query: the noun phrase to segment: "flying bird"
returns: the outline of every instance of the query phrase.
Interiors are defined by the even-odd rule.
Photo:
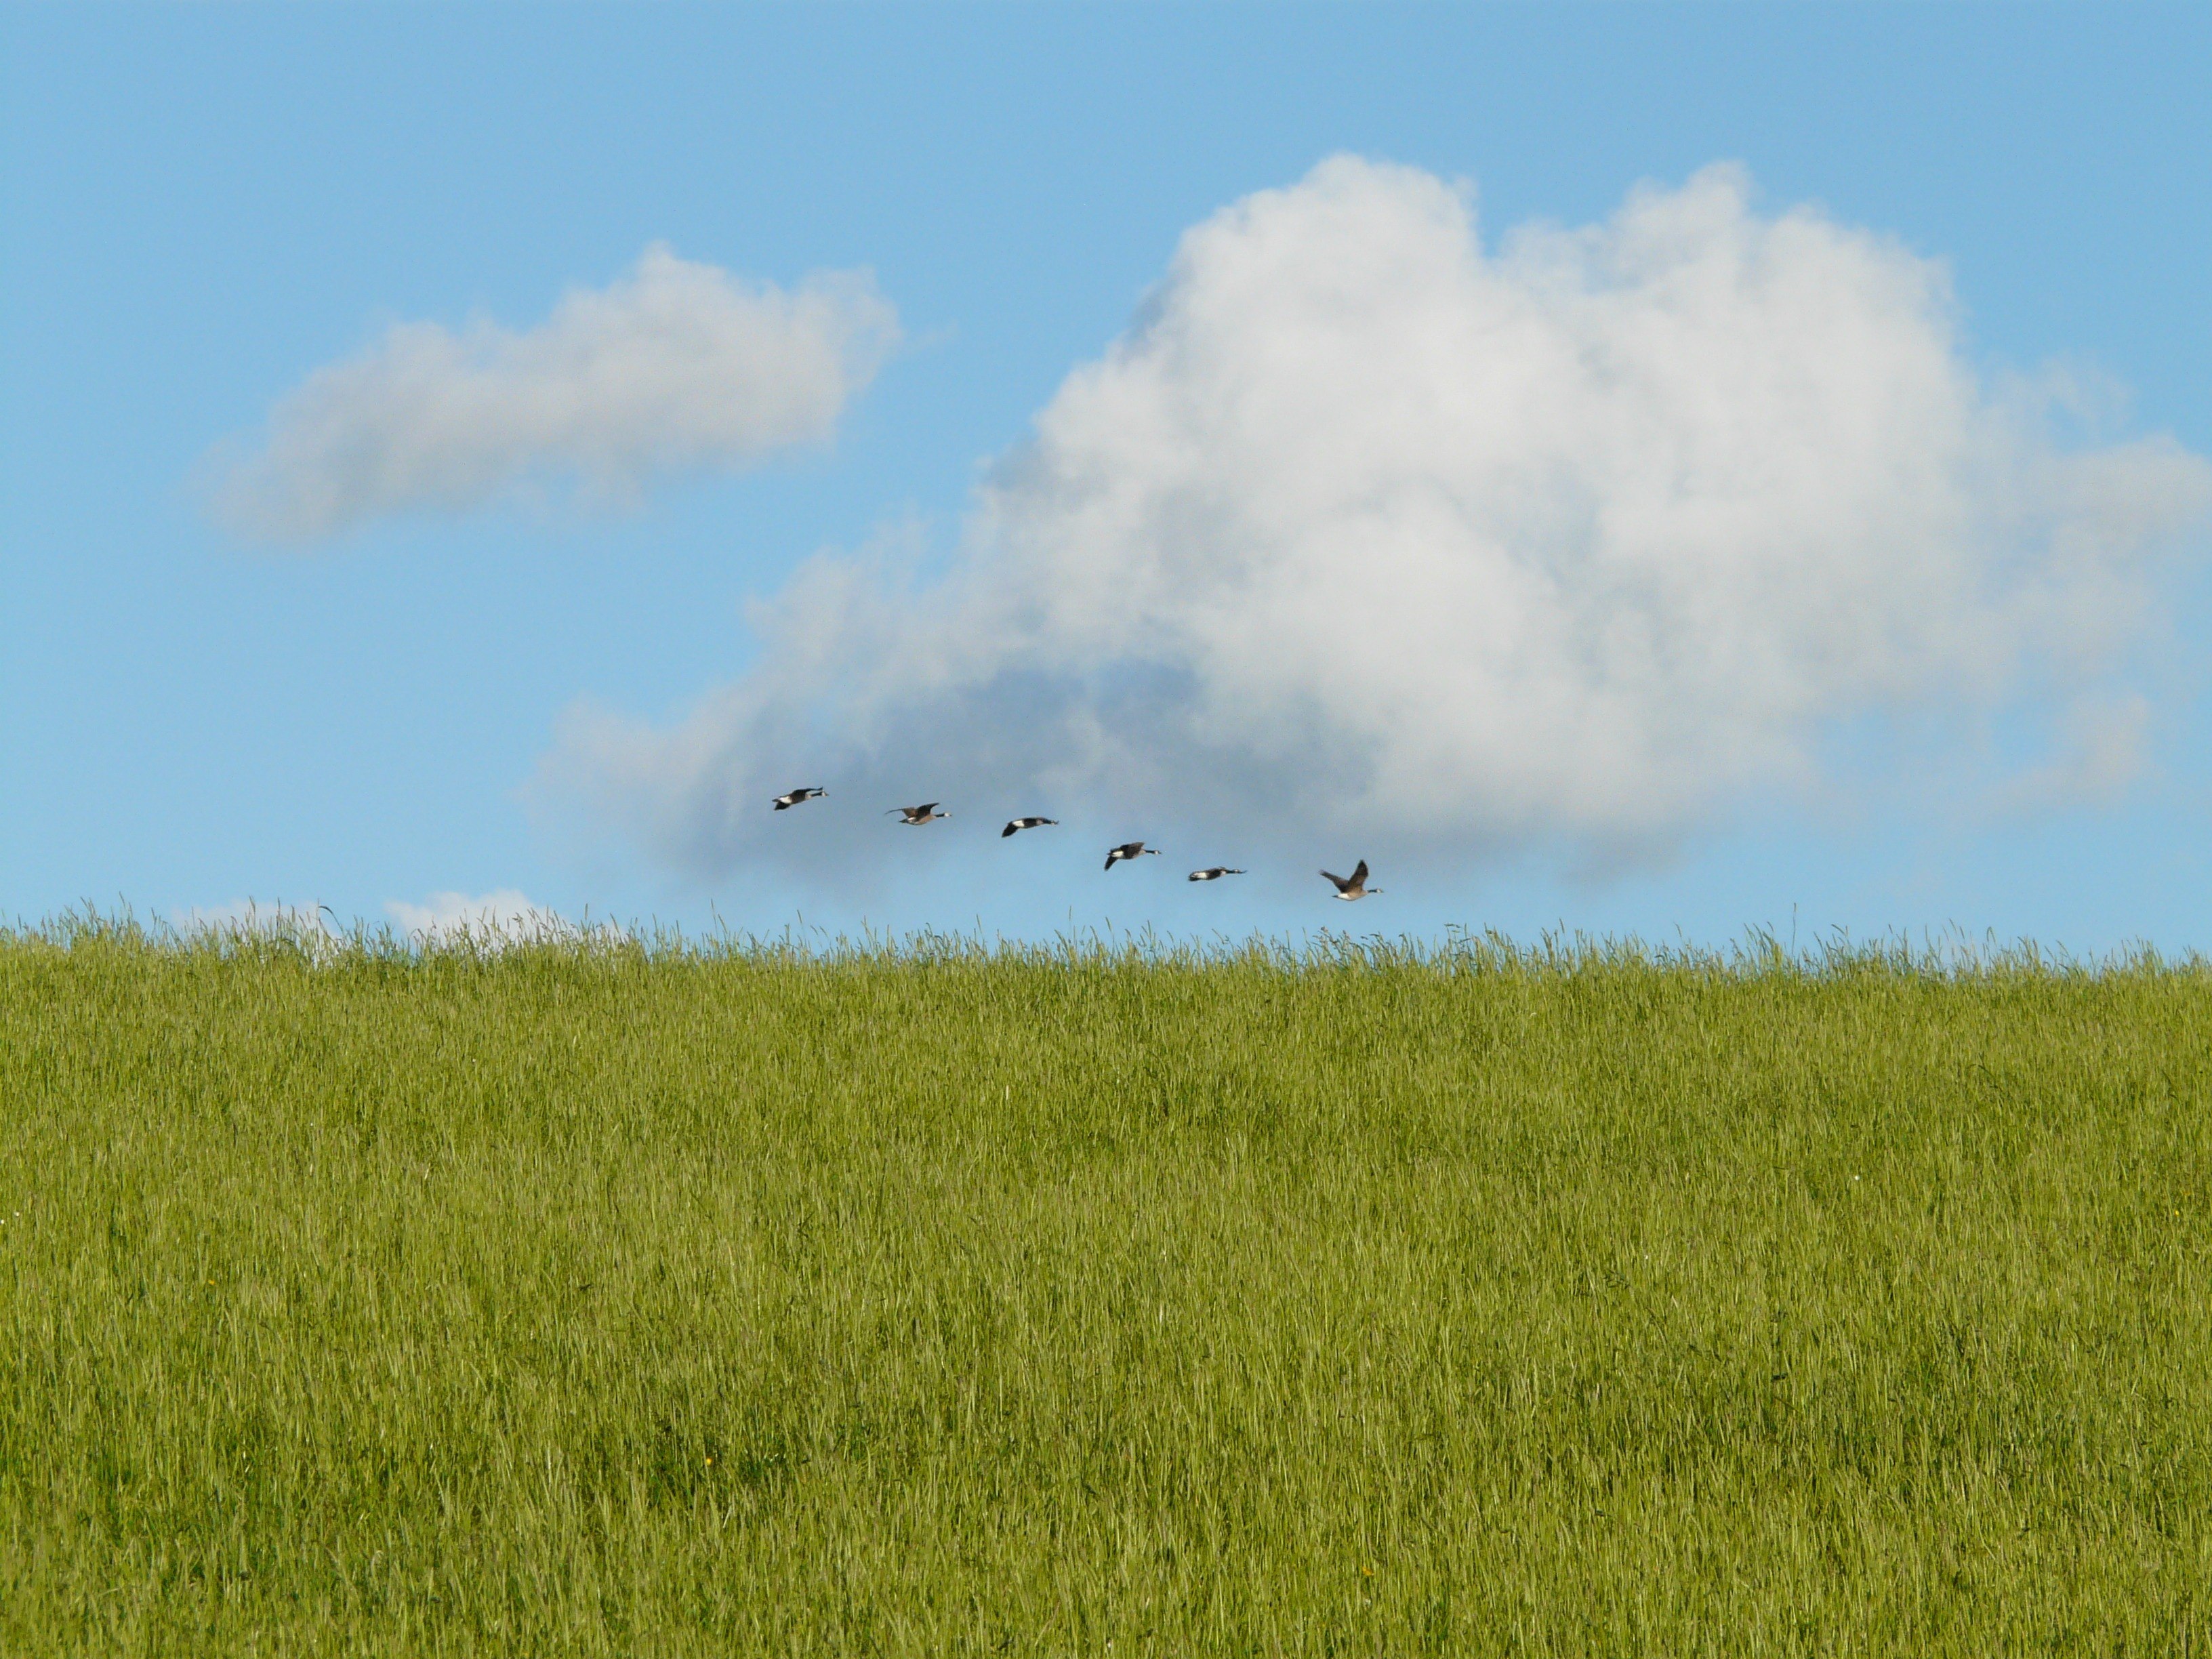
[[[1378,888],[1370,889],[1365,884],[1369,872],[1367,862],[1364,859],[1358,863],[1350,878],[1340,877],[1324,870],[1319,872],[1337,888],[1334,897],[1348,902],[1355,901],[1372,894],[1379,894],[1383,890]]]
[[[794,789],[775,798],[773,804],[775,811],[781,811],[814,798],[823,797],[827,792],[821,787],[802,787]]]
[[[1117,846],[1109,850],[1103,868],[1109,872],[1117,862],[1132,860],[1139,855],[1159,855],[1159,849],[1148,848],[1141,842],[1133,842]]]
[[[1018,831],[1037,827],[1056,825],[1059,821],[1042,817],[1022,817],[1009,821],[1001,832],[1002,838],[1010,837]]]
[[[938,819],[949,818],[951,814],[934,811],[938,803],[933,802],[915,806],[896,807],[887,810],[884,815],[899,814],[903,823],[908,825],[923,825]]]
[[[1187,878],[1192,882],[1209,882],[1228,876],[1241,875],[1247,872],[1243,870],[1220,866],[1215,866],[1192,872]]]

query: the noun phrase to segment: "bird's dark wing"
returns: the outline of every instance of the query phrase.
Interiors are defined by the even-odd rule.
[[[1103,868],[1109,872],[1121,855],[1118,848],[1109,851]]]
[[[1349,881],[1323,869],[1320,873],[1340,890],[1351,885]]]
[[[1356,866],[1350,881],[1350,884],[1358,885],[1364,883],[1369,872],[1367,862],[1363,859]]]
[[[787,799],[778,798],[773,801],[773,809],[779,811],[785,810],[792,804]]]
[[[1002,838],[1009,837],[1014,835],[1022,825],[1019,821],[1009,821],[1002,830]]]

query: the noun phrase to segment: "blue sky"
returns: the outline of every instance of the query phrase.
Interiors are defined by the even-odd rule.
[[[560,912],[754,927],[1155,926],[1168,932],[1553,926],[1716,941],[1758,926],[2027,935],[2080,950],[2212,945],[2204,522],[2188,505],[2212,436],[2212,155],[2197,136],[2212,20],[2203,8],[12,9],[6,11],[0,247],[0,909],[30,919],[85,901],[160,915],[283,900],[384,921],[435,911],[434,895],[515,893]],[[1348,533],[1340,579],[1307,529],[1252,530],[1292,489],[1240,428],[1140,451],[1117,420],[1243,397],[1337,418],[1301,350],[1338,315],[1299,288],[1325,260],[1365,249],[1338,349],[1409,315],[1408,261],[1452,266],[1450,187],[1465,185],[1498,316],[1546,290],[1505,252],[1515,226],[1595,227],[1617,277],[1637,188],[1678,231],[1709,205],[1763,270],[1798,257],[1774,227],[1815,205],[1807,289],[1866,305],[1867,349],[1797,310],[1742,318],[1717,300],[1686,356],[1642,356],[1633,276],[1596,330],[1655,378],[1652,408],[1747,436],[1741,477],[1784,465],[1757,446],[1768,381],[1708,374],[1721,353],[1765,341],[1844,387],[1852,363],[1895,347],[1903,388],[1937,347],[1897,283],[1948,282],[1942,362],[1973,384],[1945,442],[1980,455],[2026,380],[2062,405],[1994,484],[1893,485],[1916,450],[1901,436],[1842,497],[1864,531],[1796,556],[1787,501],[1743,501],[1741,559],[1662,611],[1571,609],[1657,630],[1646,680],[1541,665],[1475,692],[1463,622],[1508,613],[1449,584],[1459,530],[1407,531],[1433,487],[1597,463],[1573,496],[1607,522],[1668,434],[1623,438],[1608,380],[1561,399],[1549,448],[1520,449],[1511,421],[1401,465],[1386,420],[1345,416],[1360,459],[1328,503],[1413,489]],[[543,330],[567,294],[619,292],[654,244],[739,296],[865,270],[898,343],[850,360],[828,440],[726,441],[705,460],[570,488],[561,457],[482,500],[408,501],[301,535],[220,507],[222,486],[317,371],[383,351],[393,325]],[[1158,502],[1196,489],[1233,521],[1259,618],[1304,617],[1340,592],[1352,647],[1206,611],[1203,652],[1177,593],[1187,544]],[[2063,553],[2156,519],[2121,585],[2022,621]],[[805,770],[808,742],[842,787],[799,812],[702,828],[763,768]],[[1074,598],[1094,560],[1158,565],[1115,634]],[[1103,748],[1064,775],[1023,743],[1125,719],[1156,748]],[[1589,546],[1522,526],[1499,557],[1571,588]],[[1135,526],[1098,531],[1054,477],[1104,468]],[[786,586],[807,560],[874,599],[794,619]],[[1311,871],[1367,854],[1385,896],[1341,908]],[[1720,515],[1666,520],[1654,583],[1709,557],[1698,530]],[[1870,643],[1814,673],[1829,605],[1865,611]],[[1009,647],[993,599],[1010,580],[1059,617]],[[2090,516],[1993,531],[2013,499],[2048,489]],[[951,821],[911,832],[875,815],[908,792],[945,799]],[[1897,389],[1851,416],[1893,430],[1927,412]],[[1103,846],[1142,834],[1169,854],[1106,875]],[[1002,843],[1000,817],[1034,806],[1067,822]],[[1362,596],[1385,576],[1417,645]],[[823,656],[811,680],[775,657],[802,635]],[[1182,870],[1221,860],[1254,874],[1192,888]],[[1129,383],[1084,391],[1120,339]],[[1023,678],[1085,651],[1080,686]],[[621,440],[605,412],[581,416],[589,454]],[[598,709],[602,746],[578,762],[577,708]],[[749,726],[698,711],[732,685]],[[1395,410],[1387,350],[1362,384]],[[1960,488],[1978,530],[1939,529]],[[1529,352],[1575,337],[1565,308]],[[898,683],[848,692],[887,660]]]

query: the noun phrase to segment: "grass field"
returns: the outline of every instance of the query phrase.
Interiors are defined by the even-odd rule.
[[[0,936],[0,1641],[6,1653],[2212,1654],[2212,970],[2136,961],[2087,971],[2015,957],[1948,969],[1893,952],[1702,959],[1505,948],[986,952],[945,940],[826,955],[583,941],[485,952],[168,939],[87,921]]]

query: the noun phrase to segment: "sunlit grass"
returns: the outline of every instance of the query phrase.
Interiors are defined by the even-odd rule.
[[[2100,965],[1836,948],[1802,961],[1765,942],[1726,957],[1467,939],[1451,945],[991,949],[954,938],[842,951],[586,936],[422,950],[293,928],[184,939],[86,919],[0,937],[0,1645],[6,1652],[1027,1653],[2186,1653],[2212,1650],[2212,973],[2146,958]]]

